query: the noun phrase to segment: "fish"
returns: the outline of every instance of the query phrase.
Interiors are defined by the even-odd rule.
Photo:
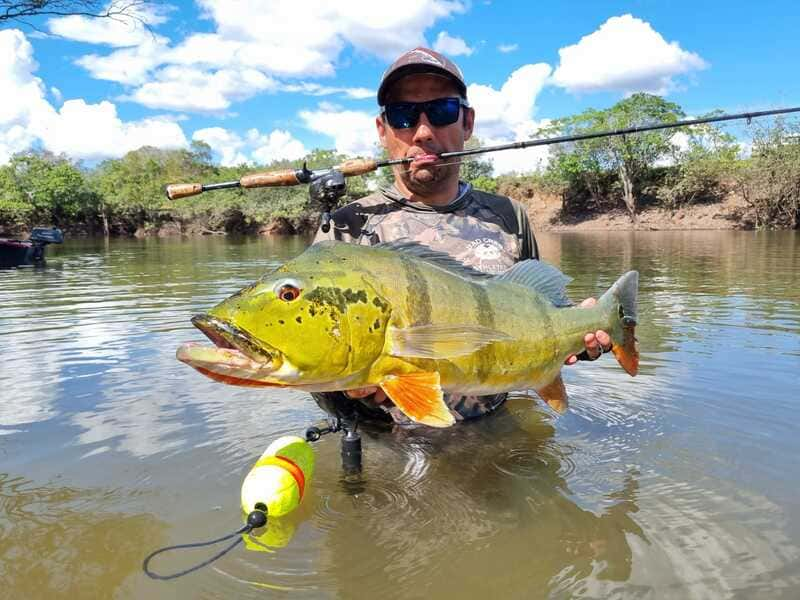
[[[559,414],[567,410],[568,400],[560,369],[567,357],[583,350],[585,333],[603,329],[612,339],[612,351],[622,368],[633,377],[639,370],[639,348],[635,333],[637,318],[638,273],[632,270],[622,275],[591,307],[575,307],[568,298],[565,285],[572,280],[552,265],[536,260],[521,261],[500,275],[489,275],[465,266],[446,254],[414,242],[396,242],[366,246],[323,240],[207,311],[194,316],[191,321],[213,344],[189,342],[180,345],[175,356],[211,379],[228,384],[255,387],[285,387],[312,392],[340,391],[376,386],[412,421],[432,427],[449,427],[456,421],[444,401],[444,393],[484,395],[532,389]]]

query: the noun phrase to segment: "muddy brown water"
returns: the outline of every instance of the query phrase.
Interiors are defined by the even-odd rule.
[[[306,395],[290,391],[258,391],[215,384],[173,358],[179,342],[202,339],[188,319],[305,248],[300,238],[113,241],[73,240],[48,250],[47,268],[0,270],[0,596],[11,598],[487,598],[800,598],[800,420],[797,409],[800,373],[800,236],[794,232],[723,232],[583,233],[539,236],[543,256],[575,279],[569,288],[574,299],[599,294],[626,269],[641,271],[640,310],[641,374],[631,379],[609,358],[564,369],[572,410],[561,418],[524,394],[516,394],[501,412],[478,422],[436,432],[425,430],[365,436],[363,479],[349,482],[341,472],[338,439],[329,435],[316,444],[317,470],[301,508],[271,525],[259,551],[239,547],[213,565],[173,582],[150,581],[140,570],[144,555],[162,545],[214,538],[240,527],[239,491],[243,477],[266,446],[279,435],[301,432],[323,415]],[[177,570],[211,554],[205,549],[160,558],[153,566],[162,571]]]

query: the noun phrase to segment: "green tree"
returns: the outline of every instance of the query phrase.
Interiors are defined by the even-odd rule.
[[[635,221],[639,188],[649,172],[657,162],[674,154],[675,146],[672,140],[676,132],[672,130],[663,130],[586,140],[563,146],[556,150],[556,158],[553,164],[554,168],[562,171],[564,180],[568,181],[579,173],[587,180],[587,187],[592,190],[593,181],[599,181],[605,172],[615,172],[621,185],[624,202],[631,217]],[[669,102],[658,96],[642,93],[637,93],[604,110],[589,109],[577,115],[554,121],[544,132],[556,135],[570,135],[629,128],[654,123],[672,123],[685,116],[679,105]]]
[[[30,151],[13,156],[8,164],[0,169],[0,193],[3,207],[0,211],[0,219],[27,225],[42,223],[64,224],[86,214],[87,208],[91,205],[92,199],[83,173],[78,166],[62,156],[56,156],[51,153]]]
[[[13,167],[10,164],[0,167],[0,224],[8,224],[15,228],[21,226],[28,224],[33,212],[33,206],[27,198],[23,191],[18,184]]]
[[[740,165],[737,174],[738,189],[748,206],[747,217],[756,229],[776,228],[785,228],[796,229],[800,228],[800,124],[779,118],[770,125],[755,126],[751,158]]]
[[[726,182],[731,179],[738,166],[740,147],[733,136],[710,124],[689,126],[684,130],[688,136],[686,146],[674,153],[674,166],[668,170],[662,184],[657,187],[656,194],[660,201],[669,209],[702,201],[713,201],[721,199],[726,192]],[[717,116],[722,111],[716,111],[703,117]]]
[[[461,179],[471,184],[475,187],[489,191],[486,187],[492,187],[493,177],[493,163],[486,156],[478,154],[464,157],[461,163],[460,175]],[[465,149],[474,149],[481,147],[481,141],[476,137],[472,137],[465,145]],[[494,190],[496,190],[496,182],[494,182]]]

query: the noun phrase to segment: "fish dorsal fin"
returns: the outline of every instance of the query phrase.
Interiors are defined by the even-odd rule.
[[[517,263],[508,270],[494,278],[499,281],[504,281],[527,287],[543,295],[558,307],[572,306],[573,304],[567,295],[565,287],[572,279],[553,266],[537,260],[525,260]]]
[[[467,278],[487,280],[492,278],[491,274],[484,273],[466,265],[444,252],[436,250],[415,241],[407,240],[399,240],[401,241],[383,242],[372,246],[373,248],[384,249],[400,252],[444,269]]]

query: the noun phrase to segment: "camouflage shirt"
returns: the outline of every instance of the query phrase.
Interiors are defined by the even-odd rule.
[[[400,240],[412,240],[450,255],[464,264],[486,273],[502,273],[519,260],[538,258],[538,248],[525,210],[520,204],[508,198],[479,191],[462,182],[459,186],[459,196],[446,206],[431,206],[404,198],[394,186],[381,190],[334,211],[330,230],[326,233],[319,229],[314,241],[335,240],[367,245]],[[445,395],[444,399],[457,421],[474,418],[492,411],[505,401],[505,394],[486,396],[455,395]],[[342,394],[313,394],[321,408],[334,413]],[[398,423],[409,423],[408,418],[389,402],[381,406]],[[376,405],[370,397],[361,401],[366,409],[373,409]],[[347,403],[359,402],[348,398]]]

